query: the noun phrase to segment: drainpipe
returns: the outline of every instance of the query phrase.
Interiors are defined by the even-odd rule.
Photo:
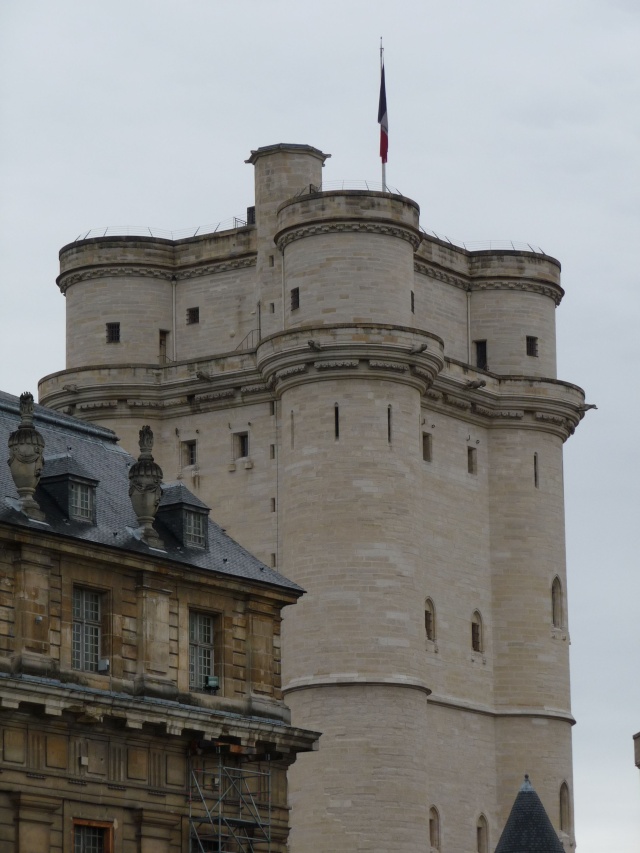
[[[172,358],[173,362],[177,362],[176,323],[176,290],[177,280],[174,274],[171,279],[172,289],[172,339],[173,343],[172,350]]]

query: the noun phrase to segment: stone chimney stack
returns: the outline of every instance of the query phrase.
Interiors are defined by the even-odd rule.
[[[143,533],[143,539],[150,547],[163,548],[162,543],[153,527],[153,523],[161,497],[161,485],[163,477],[162,469],[155,461],[151,452],[153,447],[153,433],[149,425],[145,425],[139,432],[139,440],[140,454],[137,462],[132,465],[129,472],[130,487],[129,493],[134,510]]]
[[[39,482],[41,473],[44,465],[43,454],[45,444],[42,436],[33,426],[34,399],[32,393],[26,392],[20,396],[20,409],[21,421],[18,429],[10,434],[8,442],[10,455],[8,461],[9,467],[20,498],[22,509],[30,518],[40,521],[44,520],[44,515],[33,496]]]

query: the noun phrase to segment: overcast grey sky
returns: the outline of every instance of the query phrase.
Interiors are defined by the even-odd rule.
[[[398,0],[392,3],[373,0],[235,0],[135,0],[86,3],[79,0],[0,0],[0,388],[15,394],[35,389],[40,376],[64,368],[64,301],[55,284],[59,248],[93,226],[149,225],[174,230],[241,216],[253,199],[252,168],[243,163],[252,148],[280,142],[308,143],[331,153],[324,179],[380,179],[377,118],[379,37],[384,36],[390,135],[388,183],[420,203],[422,226],[458,241],[509,239],[531,242],[562,261],[566,296],[558,310],[559,377],[581,385],[599,410],[590,412],[566,447],[567,544],[573,688],[576,830],[579,853],[638,853],[640,833],[640,775],[634,766],[632,736],[640,727],[639,626],[640,581],[635,543],[640,521],[638,439],[634,425],[639,413],[638,347],[640,192],[640,3],[636,0]]]

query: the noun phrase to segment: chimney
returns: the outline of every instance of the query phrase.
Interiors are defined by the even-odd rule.
[[[41,473],[44,466],[43,453],[45,444],[42,435],[33,427],[34,399],[32,393],[26,392],[20,395],[20,409],[21,421],[17,430],[11,433],[8,440],[9,454],[8,462],[13,480],[16,486],[20,499],[22,510],[28,517],[40,521],[44,521],[44,515],[33,496],[39,482]]]
[[[137,462],[132,465],[129,471],[129,478],[130,482],[129,495],[141,529],[144,541],[151,547],[162,548],[163,544],[153,527],[153,523],[161,496],[161,486],[163,475],[162,468],[155,462],[151,452],[153,447],[153,432],[149,426],[145,424],[139,433],[139,440],[140,454]]]

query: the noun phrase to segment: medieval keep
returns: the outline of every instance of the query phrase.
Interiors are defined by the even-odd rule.
[[[18,399],[0,393],[0,435],[10,459],[0,470],[0,849],[17,853],[175,853],[179,851],[285,851],[288,832],[286,769],[299,753],[316,747],[317,734],[292,727],[280,687],[280,623],[282,607],[295,602],[303,590],[248,554],[209,518],[209,508],[182,484],[163,486],[161,468],[152,457],[153,435],[148,426],[140,430],[140,455],[137,462],[117,446],[113,432],[33,405],[30,393]]]
[[[67,369],[40,381],[41,402],[116,431],[129,453],[135,450],[141,420],[152,425],[155,457],[168,477],[184,484],[240,544],[308,591],[283,622],[283,693],[297,727],[322,732],[318,753],[300,756],[289,773],[293,853],[349,851],[492,851],[497,843],[524,772],[535,778],[538,795],[567,851],[574,845],[566,569],[561,448],[586,411],[582,389],[556,378],[555,312],[563,296],[558,261],[530,247],[469,251],[428,235],[420,228],[418,204],[398,193],[322,185],[322,171],[327,155],[308,145],[280,144],[257,149],[248,160],[255,170],[255,203],[234,227],[180,239],[89,234],[61,249],[59,286],[67,301]]]

